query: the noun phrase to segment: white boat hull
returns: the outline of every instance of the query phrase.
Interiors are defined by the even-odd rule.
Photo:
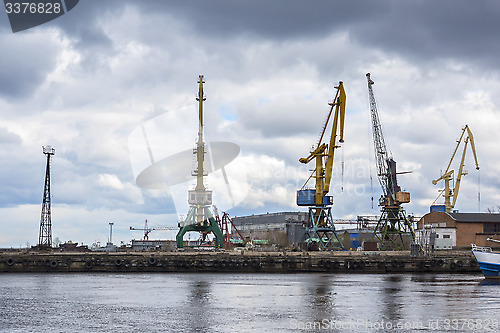
[[[473,245],[472,252],[476,259],[486,279],[487,278],[500,278],[500,253],[491,251],[491,248],[484,248]]]

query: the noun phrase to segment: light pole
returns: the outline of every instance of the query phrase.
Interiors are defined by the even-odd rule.
[[[109,243],[112,244],[112,226],[115,224],[112,222],[109,223],[110,229]]]

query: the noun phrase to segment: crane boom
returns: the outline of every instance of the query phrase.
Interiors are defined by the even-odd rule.
[[[340,147],[336,145],[337,131],[339,134],[339,143],[344,142],[344,131],[345,109],[346,96],[342,80],[336,88],[337,90],[335,98],[333,102],[329,103],[330,109],[325,123],[322,130],[320,137],[315,149],[311,151],[309,156],[298,160],[305,165],[315,159],[316,161],[316,166],[312,174],[303,186],[302,189],[306,186],[308,181],[312,178],[316,178],[315,187],[314,204],[319,205],[323,205],[328,204],[329,199],[325,199],[330,189],[332,175],[334,155],[335,149]],[[333,114],[333,121],[329,143],[322,142],[332,114]],[[314,203],[310,202],[305,204],[297,203],[300,205],[309,205]]]
[[[370,109],[372,124],[372,130],[375,155],[377,163],[377,174],[383,193],[383,197],[390,202],[388,204],[394,205],[397,199],[397,194],[400,190],[397,181],[397,176],[396,163],[387,149],[384,138],[376,101],[372,87],[374,83],[370,76],[370,72],[366,74],[368,83],[368,87],[370,103]]]
[[[377,173],[380,184],[385,195],[388,195],[387,190],[389,186],[387,180],[386,173],[387,175],[387,166],[388,154],[385,142],[383,135],[375,97],[373,91],[372,85],[375,83],[371,80],[370,73],[366,74],[368,85],[369,97],[372,128],[373,139],[375,155],[377,163]]]
[[[337,94],[335,99],[332,103],[328,103],[331,107],[329,114],[330,116],[334,107],[335,107],[335,111],[331,134],[330,139],[325,167],[325,184],[323,190],[323,195],[325,195],[329,192],[332,175],[335,148],[339,147],[336,145],[337,127],[339,127],[339,142],[343,143],[344,130],[345,108],[346,96],[342,81],[339,85],[337,88]]]

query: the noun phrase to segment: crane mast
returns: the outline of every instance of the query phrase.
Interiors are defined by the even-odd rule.
[[[396,163],[387,149],[383,135],[381,124],[373,89],[374,82],[371,78],[370,73],[366,74],[368,86],[371,119],[375,156],[377,163],[377,174],[383,193],[379,201],[379,205],[381,208],[381,216],[373,233],[373,237],[378,239],[382,249],[404,249],[409,246],[408,241],[405,241],[404,234],[410,234],[413,242],[415,239],[415,233],[411,224],[406,216],[405,211],[400,204],[410,202],[410,192],[402,192],[400,187],[397,182],[397,173]]]
[[[203,135],[203,103],[206,99],[203,88],[203,84],[205,83],[203,75],[199,75],[198,84],[199,84],[198,95],[196,99],[198,102],[198,139],[196,143],[196,148],[192,151],[196,158],[197,164],[196,170],[192,170],[192,176],[196,176],[196,186],[194,190],[188,190],[188,197],[189,211],[184,221],[179,221],[179,231],[176,236],[177,247],[180,248],[184,247],[184,243],[183,238],[186,232],[212,233],[215,237],[215,246],[219,248],[223,246],[223,235],[209,208],[212,203],[212,191],[207,189],[204,185],[203,181],[206,174],[204,171],[204,163],[206,150]]]
[[[458,141],[451,158],[444,173],[438,179],[431,181],[435,186],[440,180],[444,180],[445,186],[443,195],[445,199],[444,210],[445,212],[450,213],[454,207],[457,200],[461,182],[461,176],[469,174],[463,170],[468,143],[470,143],[471,149],[472,150],[475,162],[476,170],[479,170],[473,134],[467,124],[466,126],[462,129],[462,133]],[[454,170],[450,170],[451,165],[463,140],[464,146],[458,172],[455,180],[455,175]],[[450,183],[454,183],[454,186],[450,185]],[[437,206],[430,206],[435,208]]]
[[[338,248],[344,248],[335,230],[331,213],[331,206],[333,203],[332,196],[328,196],[331,182],[335,149],[340,147],[336,142],[338,133],[340,144],[343,140],[346,96],[342,80],[335,88],[337,90],[334,100],[329,104],[330,108],[326,121],[322,129],[316,148],[311,151],[309,156],[298,160],[305,165],[315,160],[315,166],[310,176],[304,184],[301,189],[297,191],[297,206],[309,206],[309,215],[306,227],[306,240],[317,243],[320,249],[324,250]],[[332,120],[331,131],[328,143],[323,142],[330,120]],[[311,179],[315,179],[315,185],[314,189],[306,189],[307,184]]]

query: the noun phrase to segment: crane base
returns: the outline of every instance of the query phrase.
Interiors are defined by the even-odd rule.
[[[406,250],[410,249],[410,245],[415,239],[415,233],[413,228],[404,211],[401,207],[398,206],[394,207],[383,207],[381,216],[373,233],[372,238],[378,241],[380,246],[380,250]]]
[[[177,248],[183,248],[184,246],[183,238],[186,232],[194,231],[202,233],[213,233],[215,237],[215,247],[222,248],[224,241],[224,237],[222,232],[219,226],[210,212],[208,206],[203,207],[204,211],[204,215],[206,219],[201,223],[187,224],[185,223],[180,229],[176,236]],[[190,210],[187,218],[185,222],[189,221],[190,219],[194,218],[195,210],[199,208],[193,206]]]
[[[309,244],[308,247],[316,247],[313,245],[317,245],[318,250],[343,250],[345,249],[336,232],[331,212],[331,206],[314,206],[309,208],[309,215],[305,235],[305,242]]]

